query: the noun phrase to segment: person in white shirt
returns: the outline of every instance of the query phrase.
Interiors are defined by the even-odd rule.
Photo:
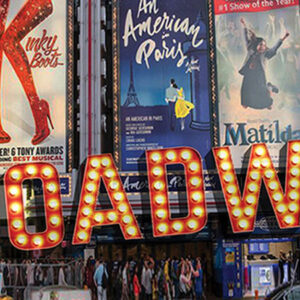
[[[59,270],[58,283],[58,285],[68,286],[67,285],[65,278],[65,271],[64,273],[65,267],[63,261],[62,264]]]

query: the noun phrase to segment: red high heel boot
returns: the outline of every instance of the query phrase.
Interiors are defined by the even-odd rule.
[[[31,106],[36,128],[36,132],[31,141],[32,144],[35,145],[39,144],[47,138],[50,134],[50,130],[48,126],[48,119],[53,130],[55,128],[54,127],[51,119],[49,105],[47,101],[45,100],[33,100]]]
[[[11,137],[3,130],[2,125],[0,120],[0,144],[7,143],[9,143],[11,139]]]

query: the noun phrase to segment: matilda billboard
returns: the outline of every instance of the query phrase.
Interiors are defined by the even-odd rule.
[[[210,72],[209,68],[210,60],[209,51],[210,47],[208,36],[209,32],[208,23],[209,15],[206,1],[188,0],[157,1],[153,0],[115,0],[113,9],[114,79],[115,147],[115,159],[123,171],[134,171],[145,168],[145,150],[179,146],[191,146],[198,150],[203,158],[210,151],[213,138],[211,134],[211,117],[212,109],[210,97]]]
[[[300,89],[299,83],[300,77],[300,45],[299,41],[300,33],[299,1],[260,0],[256,1],[232,1],[214,0],[215,20],[219,106],[219,121],[220,145],[231,147],[235,166],[241,169],[245,153],[253,143],[267,143],[273,162],[277,168],[280,162],[285,162],[281,158],[280,151],[288,140],[299,139],[300,131],[299,117]]]
[[[60,172],[66,172],[69,165],[67,158],[72,141],[70,135],[71,123],[67,121],[71,119],[72,105],[71,107],[72,91],[71,87],[72,77],[72,23],[72,1],[50,0],[5,0],[0,2],[1,15],[0,20],[0,54],[1,88],[0,159],[0,172],[2,173],[11,165],[21,162],[49,162],[55,165]]]

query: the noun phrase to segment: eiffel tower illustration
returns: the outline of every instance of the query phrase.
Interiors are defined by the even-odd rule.
[[[125,107],[127,107],[131,105],[131,104],[135,106],[140,106],[140,104],[135,90],[133,76],[133,70],[132,61],[130,64],[130,83],[127,95],[127,98],[124,104]]]

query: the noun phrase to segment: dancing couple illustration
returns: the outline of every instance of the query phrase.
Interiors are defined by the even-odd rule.
[[[266,65],[267,61],[276,55],[277,51],[289,34],[288,32],[281,38],[277,42],[272,48],[268,48],[265,40],[261,37],[257,37],[255,33],[250,29],[248,27],[244,19],[242,17],[240,21],[244,29],[247,51],[247,55],[243,65],[239,72],[243,77],[241,92],[241,104],[244,108],[267,109],[272,110],[273,101],[272,97],[273,93],[279,93],[279,89],[266,79]]]
[[[185,128],[185,119],[189,114],[192,109],[194,109],[194,104],[184,99],[185,98],[183,88],[179,89],[174,79],[170,79],[170,85],[166,90],[165,101],[169,104],[170,126],[172,131],[175,131],[177,120],[178,119],[180,119],[180,126],[182,132]]]
[[[48,102],[38,96],[30,65],[29,60],[21,42],[26,36],[30,32],[52,14],[53,10],[52,0],[27,0],[8,27],[6,29],[6,24],[10,1],[11,0],[0,0],[0,77],[3,63],[3,53],[5,54],[13,68],[24,90],[31,109],[35,125],[35,133],[31,141],[33,145],[41,144],[50,134],[50,130],[48,126],[48,120],[53,130],[54,128],[50,115],[50,110]],[[11,139],[10,135],[3,129],[0,117],[0,143],[8,143]]]

